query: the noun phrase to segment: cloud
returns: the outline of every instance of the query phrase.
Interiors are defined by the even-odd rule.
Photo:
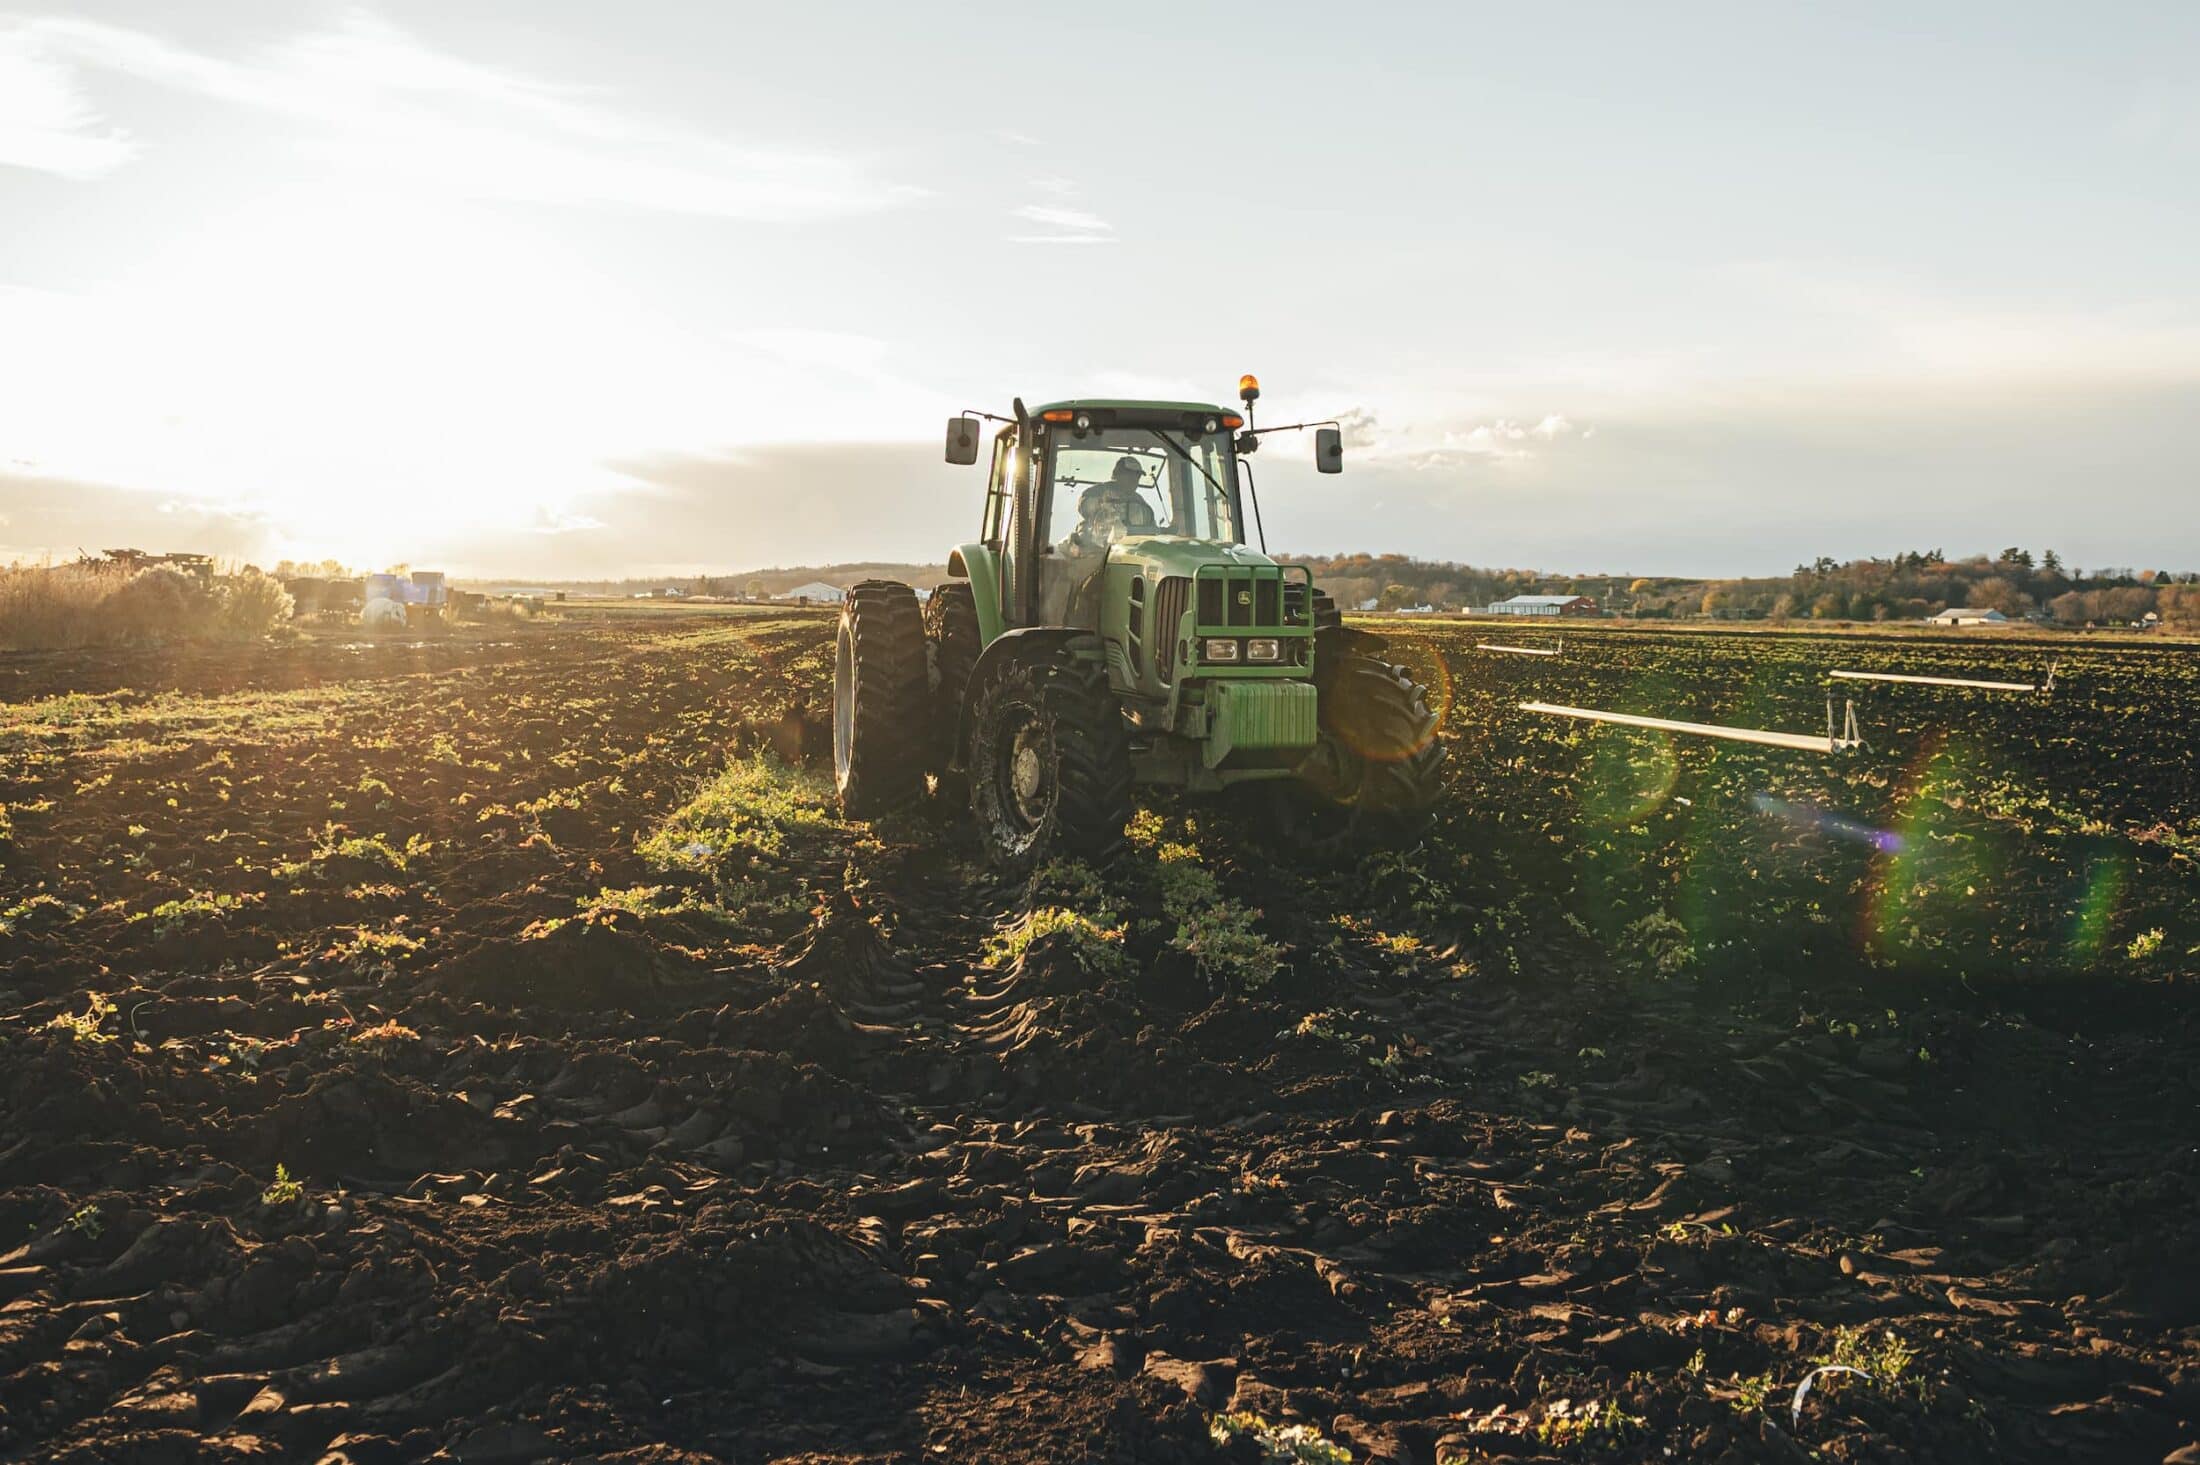
[[[1045,232],[1009,236],[1010,242],[1021,244],[1109,244],[1117,241],[1112,224],[1097,214],[1059,202],[1026,204],[1010,210],[1011,216],[1037,226]],[[1058,199],[1066,199],[1075,195],[1075,185],[1068,180],[1056,177],[1036,181],[1033,186]]]
[[[99,177],[134,158],[138,148],[124,131],[104,127],[98,112],[82,97],[70,68],[50,58],[26,30],[0,31],[0,164],[79,179]]]
[[[132,546],[158,552],[169,550],[204,552],[223,559],[273,561],[274,537],[265,517],[249,509],[191,501],[95,481],[0,471],[0,523],[11,527],[11,537],[0,541],[0,563],[65,559],[111,547]]]
[[[50,94],[53,74],[74,85],[65,62],[83,70],[124,76],[302,124],[298,139],[314,155],[482,197],[781,221],[854,214],[889,208],[920,196],[923,190],[883,180],[859,159],[742,145],[675,122],[652,119],[608,93],[558,84],[441,52],[371,14],[353,11],[332,29],[302,33],[236,61],[201,53],[144,30],[59,18],[34,19],[5,34],[8,53],[41,57]]]
[[[1559,445],[1592,437],[1595,429],[1579,427],[1564,414],[1548,413],[1533,421],[1508,417],[1472,418],[1387,430],[1373,409],[1359,405],[1336,415],[1347,447],[1370,464],[1425,470],[1451,469],[1520,460],[1546,454]]]
[[[551,536],[599,530],[606,527],[604,521],[590,514],[554,511],[545,509],[538,512],[536,522],[530,526],[530,533]]]

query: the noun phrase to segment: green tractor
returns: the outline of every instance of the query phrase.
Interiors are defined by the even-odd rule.
[[[995,424],[979,537],[949,555],[949,580],[923,604],[909,585],[875,579],[854,585],[843,604],[835,658],[834,754],[837,789],[845,813],[864,818],[935,788],[966,791],[984,842],[996,863],[1019,871],[1054,853],[1103,864],[1119,852],[1137,784],[1211,791],[1250,781],[1292,781],[1348,826],[1422,811],[1439,789],[1443,752],[1425,690],[1383,655],[1381,638],[1349,627],[1303,565],[1280,562],[1248,543],[1247,510],[1262,541],[1249,459],[1266,433],[1314,428],[1318,471],[1342,471],[1341,432],[1335,423],[1257,429],[1250,423],[1259,383],[1241,378],[1242,412],[1202,403],[1079,399],[1027,410],[1019,398],[1012,419],[968,411],[947,424],[946,461],[963,466],[978,461],[985,423]]]

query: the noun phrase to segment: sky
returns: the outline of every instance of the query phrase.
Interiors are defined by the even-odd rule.
[[[940,557],[976,530],[982,478],[940,461],[948,415],[1079,395],[1228,400],[1242,371],[1263,377],[1263,422],[1335,417],[1348,425],[1345,476],[1314,475],[1309,442],[1282,435],[1257,458],[1264,525],[1277,549],[1395,551],[1486,565],[1657,574],[1777,573],[1814,557],[2054,546],[2074,565],[2200,568],[2200,7],[2186,4],[1435,4],[783,5],[516,0],[353,6],[306,0],[75,0],[65,9],[0,10],[0,560],[121,546],[552,578]]]

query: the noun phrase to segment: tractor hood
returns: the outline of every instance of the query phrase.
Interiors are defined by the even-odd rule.
[[[1200,566],[1215,564],[1245,567],[1273,567],[1278,563],[1267,555],[1243,545],[1212,540],[1198,540],[1160,535],[1135,535],[1124,538],[1109,548],[1108,565],[1126,567],[1155,581],[1172,576],[1192,577]]]

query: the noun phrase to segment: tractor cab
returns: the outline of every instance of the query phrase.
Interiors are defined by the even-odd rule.
[[[1196,543],[1217,551],[1243,544],[1239,478],[1231,434],[1243,418],[1198,404],[1084,402],[1048,405],[1032,415],[1033,487],[1027,519],[1008,523],[1000,534],[1011,569],[1018,558],[1029,555],[1032,603],[1027,623],[1100,630],[1106,567],[1120,545],[1124,563],[1137,558],[1150,541],[1170,541],[1176,554]]]

